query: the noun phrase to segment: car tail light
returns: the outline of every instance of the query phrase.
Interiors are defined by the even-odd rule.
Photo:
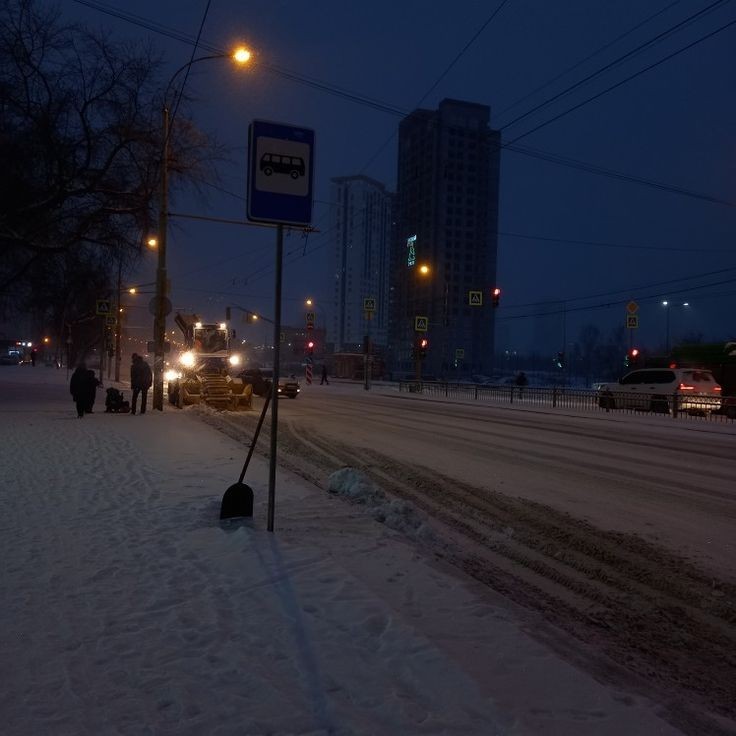
[[[692,385],[690,385],[683,383],[682,382],[679,386],[679,390],[688,391],[692,391],[696,388]]]
[[[722,387],[721,386],[717,386],[713,388],[713,391],[717,392],[721,392],[722,391]]]

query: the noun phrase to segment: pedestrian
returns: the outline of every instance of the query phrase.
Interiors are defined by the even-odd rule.
[[[515,384],[519,387],[519,397],[522,397],[524,388],[528,384],[528,380],[524,372],[520,371],[517,375],[515,380]]]
[[[323,364],[322,369],[320,385],[326,384],[329,385],[328,377],[327,368],[326,364]]]
[[[132,390],[131,411],[132,416],[136,414],[137,403],[138,395],[141,394],[140,414],[144,414],[146,410],[147,400],[147,393],[152,384],[152,373],[149,364],[139,355],[134,353],[132,357],[131,370],[131,386]]]
[[[36,348],[31,349],[31,359],[32,367],[35,367],[36,362],[37,352]]]
[[[93,404],[97,381],[94,378],[94,383],[90,383],[89,372],[84,362],[80,362],[72,375],[70,382],[70,392],[76,405],[77,413],[78,418],[82,418],[87,410]]]

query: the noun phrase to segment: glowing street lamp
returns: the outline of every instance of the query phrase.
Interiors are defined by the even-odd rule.
[[[158,260],[156,276],[156,284],[154,332],[153,399],[152,403],[153,409],[163,411],[164,381],[164,356],[166,329],[166,317],[171,308],[166,292],[167,276],[166,261],[168,219],[168,168],[170,127],[168,101],[170,90],[177,76],[195,64],[206,60],[230,58],[242,66],[250,60],[252,55],[247,49],[240,47],[231,54],[214,54],[196,58],[181,66],[171,77],[163,95],[162,122],[161,188],[159,206],[159,231],[157,240],[158,252]]]

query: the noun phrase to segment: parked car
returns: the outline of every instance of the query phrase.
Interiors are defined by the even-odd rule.
[[[20,356],[16,353],[8,353],[6,354],[0,355],[0,365],[18,365],[20,361]]]
[[[598,389],[598,402],[600,407],[610,409],[635,409],[669,413],[676,398],[678,411],[697,413],[708,413],[718,410],[721,406],[721,386],[716,383],[710,370],[689,368],[685,369],[651,368],[635,370],[627,374],[615,383],[602,383]]]

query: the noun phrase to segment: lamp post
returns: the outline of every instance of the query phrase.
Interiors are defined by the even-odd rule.
[[[669,302],[666,300],[662,301],[662,305],[665,309],[666,320],[665,341],[665,352],[669,354],[670,332],[670,317]]]
[[[665,349],[667,353],[669,353],[670,347],[670,307],[672,306],[668,300],[665,300],[661,303],[664,308],[665,306],[666,314],[666,332]],[[689,308],[691,303],[687,302],[683,302],[680,306],[684,308]]]
[[[167,267],[166,263],[167,251],[168,209],[168,165],[170,128],[169,111],[167,101],[171,87],[179,74],[199,62],[215,59],[231,58],[240,64],[246,64],[252,55],[245,48],[239,48],[232,54],[213,54],[194,59],[180,67],[171,77],[164,93],[162,107],[162,145],[159,214],[159,229],[157,241],[158,256],[156,275],[155,313],[153,330],[154,340],[153,393],[152,408],[163,411],[164,395],[163,386],[166,325],[166,316],[171,312],[171,304],[167,296]]]

